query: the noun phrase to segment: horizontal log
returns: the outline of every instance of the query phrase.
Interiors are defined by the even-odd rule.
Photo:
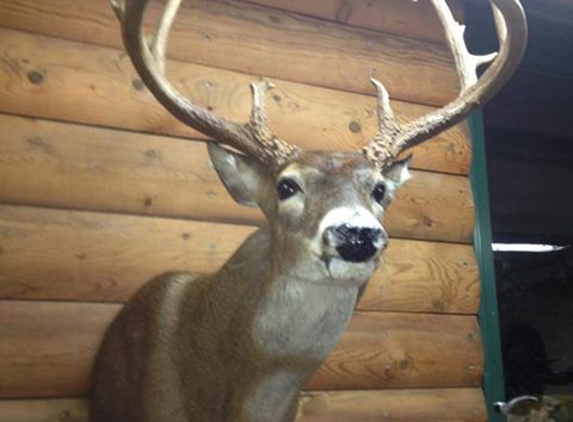
[[[3,422],[89,422],[89,401],[86,399],[34,399],[28,400],[24,399],[14,400],[0,400],[0,413]]]
[[[153,218],[28,208],[24,207],[0,206],[0,298],[26,299],[124,302],[152,276],[171,270],[186,270],[199,273],[215,272],[254,229],[250,227]],[[372,278],[359,306],[361,310],[374,310],[476,314],[479,301],[479,284],[477,268],[472,246],[392,239],[381,267]]]
[[[486,422],[485,406],[481,389],[477,388],[463,388],[457,389],[362,391],[322,392],[303,393],[297,422],[346,422],[350,421],[373,422],[388,420],[395,422]],[[88,422],[88,399],[66,399],[0,400],[0,413],[6,422],[60,422],[65,421]]]
[[[482,347],[479,327],[475,316],[396,313],[356,312],[339,345],[309,381],[307,388],[313,390],[327,389],[332,390],[392,388],[431,388],[480,386],[483,367]]]
[[[204,136],[180,123],[173,117],[142,87],[127,57],[120,51],[4,29],[0,29],[0,55],[6,59],[0,61],[0,84],[3,88],[0,98],[0,110],[9,113],[125,129],[203,139]],[[366,145],[376,132],[375,99],[370,96],[354,94],[278,80],[276,89],[269,97],[270,126],[283,138],[306,149],[321,150],[354,150]],[[245,122],[250,112],[251,98],[249,83],[259,77],[174,61],[170,67],[170,75],[184,94],[227,118]],[[461,124],[414,149],[414,167],[450,173],[467,174],[471,155],[469,137],[466,125]],[[393,102],[398,119],[404,122],[432,111],[431,107],[399,102]]]
[[[0,148],[0,201],[9,203],[135,214],[189,218],[212,221],[260,224],[264,218],[258,209],[241,206],[231,199],[212,167],[204,144],[195,142],[56,123],[0,115],[0,121],[5,133]],[[399,191],[396,199],[389,209],[385,225],[393,237],[409,238],[469,243],[472,235],[473,206],[468,178],[460,176],[415,171],[413,179]]]
[[[175,59],[209,66],[360,93],[373,93],[369,79],[370,75],[382,78],[393,98],[434,105],[444,105],[456,95],[457,80],[450,51],[444,46],[333,23],[245,3],[229,1],[193,0],[184,3],[170,37],[169,55]],[[108,0],[77,1],[73,0],[6,0],[0,3],[0,26],[119,48],[121,41],[117,20],[111,10]],[[150,22],[160,12],[159,1],[150,5]]]
[[[441,43],[445,43],[445,39],[443,29],[435,14],[430,2],[416,2],[397,0],[374,1],[370,0],[324,0],[318,1],[296,0],[242,0],[248,2],[284,10],[339,23],[371,29],[416,39]],[[462,6],[459,1],[448,0],[449,4],[458,21],[463,21],[463,13]]]
[[[0,357],[0,398],[43,397],[74,396],[88,394],[90,373],[94,358],[106,328],[122,305],[73,303],[0,301],[0,349],[2,353]]]
[[[449,421],[464,422],[468,421],[485,422],[487,417],[482,390],[478,388],[461,388],[457,389],[430,389],[371,391],[353,391],[305,393],[301,399],[298,422],[346,422],[350,421],[369,422],[391,421],[396,422],[432,422]]]
[[[348,389],[475,387],[480,385],[483,367],[479,327],[475,316],[386,313],[358,313],[354,316],[340,344],[309,383],[308,388],[315,390]],[[107,326],[120,309],[122,305],[51,302],[0,301],[0,349],[2,353],[0,360],[0,398],[79,396],[88,393],[91,367],[100,341]]]

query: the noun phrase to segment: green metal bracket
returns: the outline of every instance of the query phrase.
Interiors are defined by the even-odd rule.
[[[481,284],[481,296],[479,318],[484,347],[485,361],[484,390],[489,422],[505,422],[505,417],[497,412],[493,407],[493,403],[499,401],[505,401],[505,391],[502,360],[495,273],[492,245],[491,224],[484,128],[482,112],[480,108],[468,119],[473,149],[473,157],[470,177],[475,207],[474,246],[480,274]]]

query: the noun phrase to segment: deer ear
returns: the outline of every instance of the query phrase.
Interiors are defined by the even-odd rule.
[[[208,149],[212,163],[226,189],[236,202],[246,206],[257,207],[265,181],[268,177],[269,173],[265,167],[252,158],[238,153],[232,152],[224,148],[213,142],[208,142]]]
[[[389,179],[396,184],[396,188],[402,185],[406,182],[412,177],[409,171],[409,166],[412,160],[412,155],[409,155],[407,158],[394,162],[390,168],[384,173],[385,177]]]

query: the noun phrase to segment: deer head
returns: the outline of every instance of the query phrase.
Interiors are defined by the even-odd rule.
[[[404,125],[397,122],[390,107],[389,95],[382,83],[372,78],[378,94],[378,132],[369,144],[360,151],[332,153],[304,151],[283,141],[268,128],[264,94],[273,86],[266,81],[252,83],[253,105],[250,120],[243,124],[230,121],[196,104],[178,93],[165,77],[165,56],[168,33],[182,0],[169,0],[154,32],[148,37],[142,32],[142,22],[148,0],[127,0],[122,3],[114,3],[114,9],[121,22],[124,44],[137,72],[151,92],[175,117],[221,144],[225,144],[240,152],[230,151],[211,142],[209,149],[213,163],[221,179],[235,200],[244,205],[260,207],[270,222],[277,259],[274,264],[279,271],[312,280],[326,278],[365,279],[372,271],[376,260],[387,243],[387,235],[381,224],[383,215],[397,188],[407,180],[409,159],[398,160],[402,152],[426,141],[467,117],[475,108],[495,95],[515,71],[522,57],[526,43],[527,29],[522,7],[517,0],[491,0],[500,42],[500,52],[484,56],[476,56],[469,53],[464,42],[464,27],[456,22],[444,0],[431,0],[445,29],[447,39],[455,60],[461,87],[459,96],[444,107]],[[494,61],[478,80],[477,67]]]

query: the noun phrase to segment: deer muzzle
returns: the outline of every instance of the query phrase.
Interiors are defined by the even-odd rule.
[[[360,207],[355,209],[345,208],[337,209],[330,212],[326,215],[322,223],[322,241],[325,254],[331,258],[338,258],[346,262],[353,263],[362,263],[374,259],[387,245],[387,234],[377,219],[368,211]]]
[[[368,261],[374,257],[380,250],[384,248],[387,242],[384,238],[382,229],[375,227],[358,227],[347,224],[343,224],[336,227],[329,227],[324,234],[324,241],[335,249],[340,257],[344,261],[356,263]]]

